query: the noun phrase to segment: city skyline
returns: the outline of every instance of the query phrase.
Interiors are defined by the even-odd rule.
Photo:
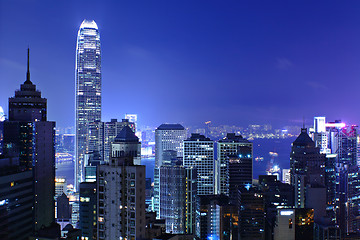
[[[157,126],[164,122],[184,122],[194,125],[210,120],[216,123],[232,124],[267,123],[276,124],[301,123],[304,116],[308,124],[312,122],[312,116],[325,116],[329,119],[340,119],[349,123],[359,123],[360,114],[350,110],[355,108],[353,99],[360,84],[357,80],[360,73],[358,69],[360,32],[356,30],[360,18],[356,12],[356,6],[349,3],[315,3],[293,4],[284,2],[274,3],[241,3],[219,4],[186,3],[178,4],[161,2],[136,4],[132,3],[115,3],[107,5],[77,2],[72,5],[41,2],[16,4],[0,1],[0,50],[2,54],[0,61],[0,76],[5,87],[0,89],[0,105],[8,113],[7,98],[23,79],[23,72],[26,68],[25,49],[29,44],[32,51],[32,74],[41,89],[46,89],[50,107],[48,115],[62,127],[72,126],[74,122],[74,62],[73,50],[76,44],[75,33],[83,19],[94,19],[99,25],[103,42],[103,120],[108,121],[112,118],[122,118],[125,113],[137,113],[141,124]],[[338,94],[336,98],[327,98],[328,92],[334,90],[335,86]],[[137,101],[119,101],[119,90],[123,99],[137,99]],[[54,61],[47,61],[49,52],[54,56]],[[15,9],[19,14],[13,16]]]

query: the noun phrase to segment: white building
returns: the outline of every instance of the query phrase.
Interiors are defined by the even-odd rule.
[[[97,212],[98,226],[97,231],[98,235],[98,239],[108,240],[119,239],[145,239],[145,166],[134,165],[134,159],[142,154],[138,151],[140,143],[134,132],[126,125],[115,139],[111,146],[112,146],[111,158],[109,164],[105,165],[100,165],[97,170],[97,191],[98,197],[97,204],[98,214]]]
[[[78,189],[79,183],[84,181],[85,177],[84,170],[84,154],[87,152],[88,124],[97,121],[101,121],[101,60],[100,37],[99,31],[96,23],[92,20],[84,20],[81,25],[77,36],[75,80],[76,82],[75,101],[76,115],[75,119],[76,123],[76,128],[75,149],[76,153],[75,166],[75,189]]]
[[[184,141],[184,150],[183,163],[184,167],[193,167],[197,169],[197,191],[198,195],[210,195],[215,193],[215,175],[216,167],[215,169],[214,150],[214,141],[211,140],[202,135],[198,134],[192,134],[191,137]]]

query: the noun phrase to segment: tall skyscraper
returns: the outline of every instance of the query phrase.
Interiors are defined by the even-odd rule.
[[[202,135],[193,133],[190,138],[184,140],[184,150],[183,163],[184,167],[193,167],[197,169],[197,189],[198,195],[209,195],[214,194],[215,190],[215,172],[214,149],[214,141],[209,139]]]
[[[76,90],[75,94],[76,104],[76,132],[75,149],[76,153],[75,166],[75,189],[78,189],[80,182],[84,181],[84,154],[88,151],[87,147],[88,141],[88,126],[90,122],[101,121],[101,60],[100,37],[99,31],[97,25],[94,20],[84,20],[82,23],[78,32],[76,52]]]
[[[55,221],[55,202],[54,202],[55,188],[55,122],[47,121],[47,99],[41,97],[41,92],[36,90],[36,86],[30,81],[29,60],[29,49],[28,52],[28,67],[26,81],[20,86],[20,90],[16,90],[14,97],[9,98],[9,120],[4,123],[4,153],[19,156],[19,161],[18,166],[21,171],[32,171],[33,177],[33,187],[34,194],[33,199],[30,198],[26,201],[33,201],[33,217],[34,231],[38,231],[42,227],[48,227]],[[9,201],[16,201],[11,204],[18,206],[16,202],[19,198],[9,198]]]

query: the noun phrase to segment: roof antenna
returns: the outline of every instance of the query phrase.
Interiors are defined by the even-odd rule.
[[[29,62],[29,48],[28,46],[27,57],[27,75],[25,83],[31,84],[30,77]]]
[[[303,129],[305,129],[305,118],[303,114]]]

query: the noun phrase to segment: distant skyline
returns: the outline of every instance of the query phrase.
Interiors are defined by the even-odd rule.
[[[188,125],[200,125],[210,119],[214,124],[245,125],[253,123],[269,123],[277,126],[302,123],[304,116],[307,125],[311,124],[314,116],[326,116],[328,121],[340,119],[349,124],[359,124],[360,118],[357,98],[360,87],[360,6],[358,1],[337,2],[319,1],[292,2],[286,1],[229,2],[209,1],[147,1],[125,2],[109,1],[105,2],[85,1],[66,2],[34,1],[12,1],[0,0],[0,105],[8,115],[8,100],[26,79],[26,48],[30,46],[30,69],[33,82],[48,101],[48,120],[57,122],[57,127],[75,126],[75,56],[77,31],[83,19],[95,19],[101,33],[102,63],[102,120],[107,121],[113,118],[123,119],[125,113],[138,113],[140,125],[159,126],[163,122],[174,123],[179,122]]]

